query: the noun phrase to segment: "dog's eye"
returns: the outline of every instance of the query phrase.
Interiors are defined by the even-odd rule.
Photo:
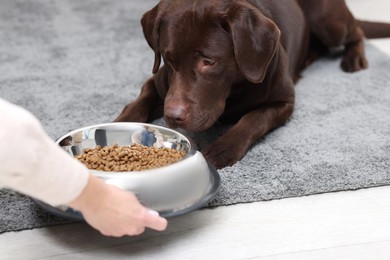
[[[215,64],[215,61],[210,59],[204,59],[203,61],[203,65],[206,66],[211,66]]]

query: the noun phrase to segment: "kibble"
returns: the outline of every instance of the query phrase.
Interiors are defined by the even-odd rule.
[[[129,146],[121,146],[114,144],[115,145],[102,147],[97,145],[95,148],[89,148],[84,150],[84,153],[74,157],[87,166],[87,168],[94,170],[105,171],[123,172],[130,171],[141,171],[160,167],[168,165],[180,160],[184,157],[186,151],[180,151],[169,148],[160,148],[150,147],[138,144],[133,144]]]

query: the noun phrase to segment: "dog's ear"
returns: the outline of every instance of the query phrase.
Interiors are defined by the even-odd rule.
[[[141,24],[143,29],[144,36],[146,40],[150,47],[154,50],[155,56],[154,64],[153,69],[153,73],[156,74],[160,66],[161,62],[161,55],[159,49],[159,16],[158,18],[159,5],[156,5],[154,8],[146,12],[143,16],[141,20]]]
[[[227,30],[231,35],[233,41],[235,58],[239,69],[250,82],[259,83],[263,81],[267,71],[267,69],[275,53],[280,39],[280,31],[276,24],[268,18],[263,15],[260,11],[245,1],[244,1],[239,4],[230,8],[227,15],[224,19],[228,26]],[[226,24],[222,26],[226,27]]]

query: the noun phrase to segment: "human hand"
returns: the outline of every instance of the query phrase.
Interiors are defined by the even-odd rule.
[[[95,176],[90,175],[87,186],[79,196],[69,204],[69,206],[82,212],[84,218],[89,225],[98,230],[104,235],[109,236],[120,237],[126,235],[138,235],[144,232],[145,228],[149,228],[160,231],[166,230],[167,224],[167,220],[159,216],[158,212],[148,209],[141,205],[136,197],[133,193],[125,191],[115,186],[107,184]]]

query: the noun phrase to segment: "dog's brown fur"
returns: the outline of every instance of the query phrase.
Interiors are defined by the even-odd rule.
[[[292,114],[294,106],[294,85],[305,66],[321,55],[323,51],[333,47],[345,46],[345,50],[342,58],[341,67],[345,72],[353,72],[367,68],[367,62],[364,52],[364,32],[352,15],[343,0],[206,0],[162,0],[158,5],[144,15],[141,22],[146,40],[155,53],[154,76],[143,85],[140,96],[133,102],[127,105],[115,121],[128,121],[147,122],[163,116],[170,127],[184,129],[196,132],[208,129],[217,122],[230,122],[234,124],[225,134],[210,144],[202,151],[208,161],[217,168],[233,164],[244,156],[250,146],[271,130],[284,124]],[[389,25],[380,36],[390,36]],[[160,67],[162,57],[165,64]]]

